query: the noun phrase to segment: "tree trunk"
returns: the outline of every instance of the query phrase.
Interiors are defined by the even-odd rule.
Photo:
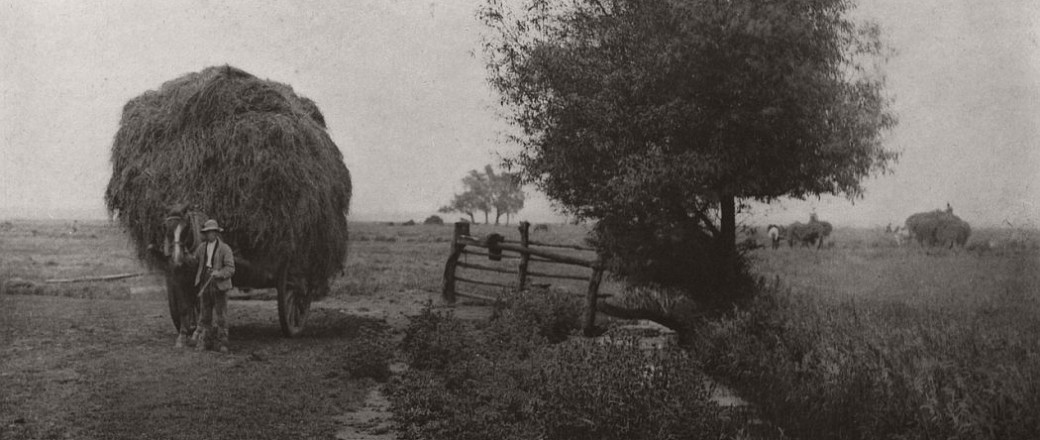
[[[474,213],[472,212],[466,212],[468,215],[470,219],[470,223],[475,224],[475,220]]]
[[[489,210],[484,210],[485,224],[488,224],[489,222]]]
[[[735,196],[726,194],[721,196],[719,201],[720,205],[720,225],[718,241],[720,254],[725,262],[725,268],[724,279],[726,286],[731,288],[735,286],[736,276],[736,264],[737,260],[736,243],[735,202]]]

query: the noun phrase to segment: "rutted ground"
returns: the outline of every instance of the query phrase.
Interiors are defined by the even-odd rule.
[[[0,295],[0,390],[0,438],[161,438],[166,439],[233,438],[251,439],[331,438],[340,427],[334,417],[364,407],[366,395],[378,385],[369,379],[355,380],[345,373],[346,355],[362,328],[386,329],[385,319],[350,313],[355,304],[331,302],[313,310],[306,337],[292,341],[280,337],[274,303],[269,301],[232,301],[229,314],[233,351],[227,355],[173,349],[173,330],[162,301],[151,299],[81,299],[45,296]]]

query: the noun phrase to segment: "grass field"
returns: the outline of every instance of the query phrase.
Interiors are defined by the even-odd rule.
[[[749,310],[706,326],[698,352],[711,374],[729,382],[796,438],[956,438],[1030,438],[1026,434],[1040,432],[1040,269],[1039,233],[993,229],[976,231],[969,243],[988,243],[972,251],[924,250],[915,246],[901,247],[879,230],[837,228],[825,249],[787,248],[751,251],[754,272],[769,281],[769,300]],[[0,280],[8,293],[24,293],[81,300],[133,300],[135,313],[166,316],[161,280],[153,275],[109,283],[39,284],[40,280],[142,271],[119,229],[105,222],[80,222],[72,234],[69,222],[11,222],[0,225]],[[334,280],[328,303],[354,304],[355,310],[382,309],[385,316],[402,313],[439,294],[452,226],[394,226],[372,223],[352,224],[347,269]],[[25,330],[10,322],[4,327],[5,355],[27,359],[34,349],[25,345]],[[534,238],[546,242],[580,244],[588,230],[584,226],[554,226]],[[9,363],[1,380],[10,386],[12,377],[22,377],[21,390],[43,387],[45,379]],[[38,398],[63,399],[59,394],[8,396],[3,405],[9,409]],[[473,225],[474,236],[495,231],[515,238],[516,227]],[[581,293],[583,284],[554,283],[552,289]],[[155,334],[134,343],[150,344],[160,340],[164,326],[156,323]],[[6,316],[18,316],[36,309],[13,309],[7,300]],[[241,323],[246,326],[269,325],[275,330],[273,309],[261,324]],[[38,352],[61,357],[63,352],[37,347]],[[615,293],[621,290],[615,283],[604,290]],[[75,417],[52,423],[79,423]],[[258,319],[252,312],[241,319]]]

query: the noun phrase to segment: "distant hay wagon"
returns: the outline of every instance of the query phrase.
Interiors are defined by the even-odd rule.
[[[965,221],[953,214],[952,207],[947,206],[946,210],[938,210],[917,213],[909,216],[905,222],[905,228],[909,233],[910,237],[923,247],[931,247],[960,248],[965,246],[971,234],[971,226]]]
[[[183,256],[201,243],[200,224],[208,218],[217,219],[224,228],[223,240],[233,248],[237,268],[232,280],[236,287],[277,289],[278,311],[283,334],[290,337],[301,333],[312,301],[328,294],[330,277],[344,269],[348,236],[347,217],[352,191],[350,175],[340,151],[327,133],[324,117],[313,101],[296,94],[290,86],[256,77],[234,67],[222,66],[184,75],[130,100],[125,106],[111,152],[113,171],[105,196],[107,207],[129,234],[140,260],[165,275],[171,317],[176,328],[193,327],[198,304],[193,269],[185,266]]]

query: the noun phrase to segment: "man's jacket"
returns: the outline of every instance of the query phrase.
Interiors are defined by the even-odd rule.
[[[213,254],[212,267],[212,273],[213,281],[220,290],[229,290],[233,287],[231,278],[235,272],[235,264],[233,254],[231,248],[221,240],[217,238],[217,244]],[[202,242],[197,248],[194,253],[194,258],[198,263],[198,268],[195,280],[195,285],[198,286],[205,282],[204,274],[206,266],[206,249],[208,243]]]

